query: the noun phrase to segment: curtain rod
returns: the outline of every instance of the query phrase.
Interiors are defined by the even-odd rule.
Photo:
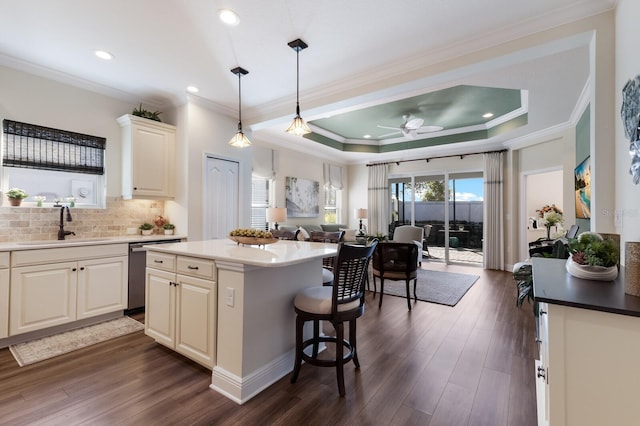
[[[446,158],[459,157],[462,159],[466,156],[493,153],[499,153],[506,152],[508,149],[503,149],[501,150],[488,151],[482,152],[478,152],[462,154],[455,154],[439,156],[420,158],[417,159],[401,160],[385,162],[378,163],[366,164],[367,167],[375,166],[376,165],[395,164],[399,165],[400,163],[416,161],[425,161],[428,163],[430,160]]]

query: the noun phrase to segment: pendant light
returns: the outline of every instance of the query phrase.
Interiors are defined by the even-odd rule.
[[[296,100],[296,115],[293,120],[290,126],[286,130],[286,132],[295,135],[301,136],[305,134],[311,133],[311,130],[305,122],[300,116],[299,97],[299,52],[304,49],[308,47],[308,45],[300,39],[297,39],[293,41],[288,43],[289,47],[296,51],[297,59],[297,71]]]
[[[232,73],[238,76],[239,96],[239,112],[238,127],[238,131],[228,143],[229,145],[240,148],[242,148],[252,145],[248,138],[244,134],[242,129],[241,114],[241,76],[248,74],[248,71],[240,67],[235,67],[237,68],[231,69]]]

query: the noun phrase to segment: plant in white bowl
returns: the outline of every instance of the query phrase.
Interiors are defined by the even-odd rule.
[[[604,239],[601,235],[594,232],[584,232],[575,239],[568,240],[568,248],[571,255],[567,260],[566,269],[570,274],[579,278],[604,281],[612,281],[618,276],[619,250],[616,243],[612,240]]]
[[[175,225],[174,225],[170,223],[165,223],[163,226],[165,236],[166,235],[173,235],[175,230]]]
[[[143,223],[143,224],[139,226],[139,228],[141,232],[142,235],[151,235],[153,231],[153,225],[149,223]]]

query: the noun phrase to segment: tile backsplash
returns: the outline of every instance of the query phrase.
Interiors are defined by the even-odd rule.
[[[146,200],[124,200],[114,197],[107,199],[107,209],[71,208],[72,222],[64,222],[64,230],[73,231],[78,238],[111,237],[127,235],[127,228],[136,228],[146,221],[153,224],[153,220],[164,212],[164,201]],[[60,208],[44,207],[10,207],[5,203],[0,209],[0,242],[14,242],[34,240],[56,240],[59,228]],[[156,234],[163,231],[155,229]]]

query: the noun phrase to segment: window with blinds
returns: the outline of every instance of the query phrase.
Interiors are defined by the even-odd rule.
[[[271,179],[260,177],[254,175],[252,178],[252,195],[251,218],[251,228],[268,230],[268,224],[266,218],[266,210],[269,206],[270,194],[270,189]]]
[[[338,212],[337,203],[337,199],[338,191],[333,187],[329,185],[325,185],[324,190],[324,223],[331,224],[337,223]]]
[[[104,168],[106,139],[104,138],[4,119],[3,124],[3,130],[4,138],[2,163],[4,167],[13,167],[100,175],[104,175]]]

